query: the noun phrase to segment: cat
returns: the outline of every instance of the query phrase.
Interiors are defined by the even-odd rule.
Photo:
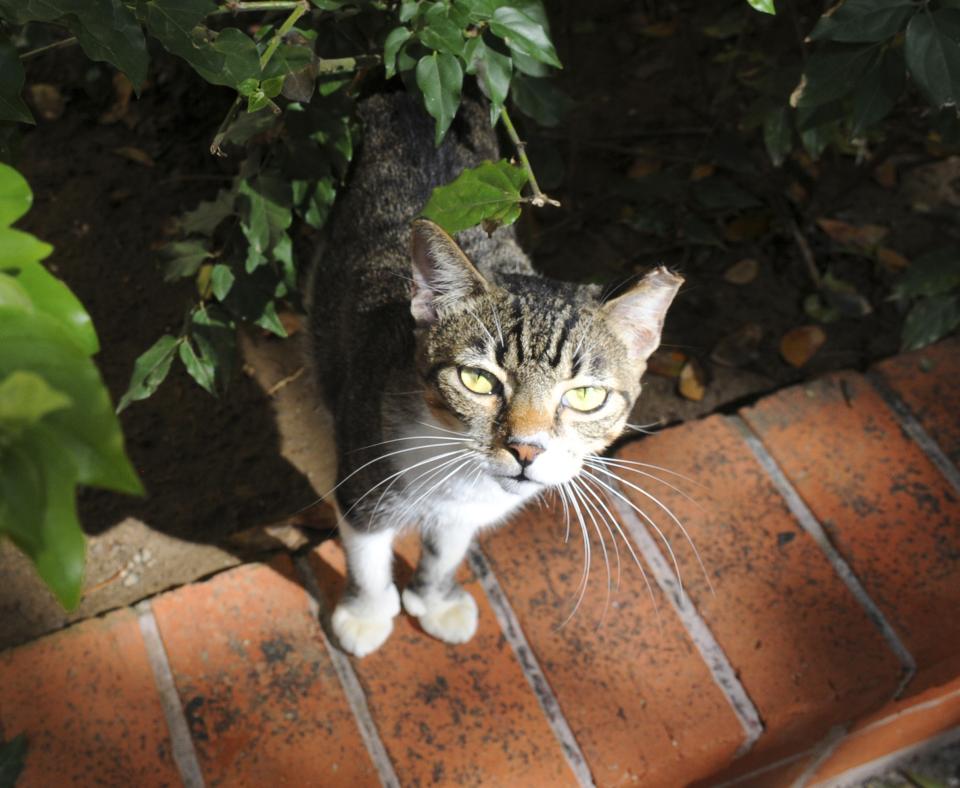
[[[479,530],[502,522],[526,502],[578,476],[585,458],[605,450],[621,433],[638,394],[646,360],[659,344],[665,315],[683,280],[662,266],[620,296],[603,301],[599,287],[551,280],[538,274],[518,244],[513,227],[502,227],[490,234],[478,227],[459,234],[457,242],[430,220],[416,219],[435,186],[449,183],[465,169],[500,156],[485,108],[466,100],[442,145],[434,147],[432,120],[415,100],[399,92],[362,100],[357,111],[365,132],[350,178],[332,217],[327,242],[312,271],[310,321],[311,361],[334,422],[339,464],[335,498],[348,573],[346,590],[329,621],[342,649],[359,657],[383,645],[402,606],[431,635],[449,643],[464,643],[476,632],[478,612],[474,598],[455,581],[456,570]],[[392,576],[392,541],[399,530],[412,525],[421,531],[421,559],[410,584],[400,596]]]

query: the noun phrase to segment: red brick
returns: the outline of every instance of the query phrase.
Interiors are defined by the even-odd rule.
[[[477,634],[467,644],[447,645],[425,634],[410,616],[402,614],[396,619],[394,632],[383,647],[362,659],[353,659],[354,668],[366,693],[368,705],[402,785],[472,785],[551,786],[577,785],[558,743],[495,618],[482,590],[465,567],[460,580],[477,601],[480,617]],[[338,542],[325,542],[310,557],[321,585],[335,601],[344,586],[344,557]],[[416,549],[408,538],[397,547],[402,556],[396,567],[401,587],[412,572]]]
[[[742,774],[737,770],[726,770],[690,787],[695,788],[716,788],[720,785],[724,788],[796,788],[798,779],[801,779],[810,766],[814,757],[813,753],[799,756]]]
[[[181,781],[173,761],[167,727],[136,615],[131,610],[122,610],[99,619],[90,620],[0,655],[0,740],[26,733],[28,745],[24,770],[17,784],[18,788],[76,785],[131,786],[177,786]]]
[[[901,638],[918,663],[919,672],[907,692],[916,692],[949,679],[960,671],[960,503],[955,493],[917,445],[903,433],[890,410],[862,375],[843,373],[789,389],[744,410],[742,415],[759,436]]]
[[[877,364],[874,369],[908,406],[928,433],[955,464],[960,464],[960,397],[956,388],[960,382],[960,339],[951,339],[912,353],[900,355]]]
[[[209,581],[180,588],[153,601],[153,608],[207,785],[301,785],[352,786],[378,785],[378,780],[323,643],[318,623],[310,612],[306,591],[294,580],[290,561],[285,556],[269,565],[247,565],[219,575]]]
[[[634,783],[653,786],[682,785],[726,766],[744,739],[743,729],[669,604],[658,594],[652,599],[638,570],[621,543],[622,579],[603,618],[607,584],[604,565],[595,541],[587,595],[576,615],[561,627],[573,608],[583,563],[579,526],[574,521],[569,544],[565,544],[563,517],[558,505],[545,509],[530,508],[507,525],[483,538],[481,544],[586,758],[597,785],[608,786]]]
[[[766,729],[751,753],[735,765],[740,774],[815,745],[832,726],[848,722],[889,699],[898,685],[900,663],[811,536],[802,528],[736,428],[726,417],[712,416],[629,444],[617,457],[671,469],[695,481],[695,485],[661,470],[644,469],[667,482],[615,468],[623,479],[646,490],[673,511],[700,552],[713,593],[691,547],[671,518],[648,497],[627,486],[622,487],[634,504],[647,513],[669,539],[678,560],[685,587],[757,707]],[[696,502],[680,494],[684,489]]]
[[[942,733],[960,727],[960,677],[945,685],[932,688],[910,700],[893,703],[860,722],[841,743],[831,756],[818,768],[811,781],[811,785],[826,783],[849,770],[864,766],[877,759],[903,749],[913,747]]]

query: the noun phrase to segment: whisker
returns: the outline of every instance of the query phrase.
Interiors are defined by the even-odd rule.
[[[430,435],[418,435],[414,436],[396,438],[375,443],[353,449],[347,453],[353,453],[378,446],[402,441],[421,440],[428,440],[448,442],[452,443],[459,442],[469,442],[470,438],[458,438]]]
[[[656,434],[656,431],[648,428],[653,427],[662,427],[662,421],[657,421],[643,425],[636,425],[628,423],[623,424],[625,427],[631,430],[645,434],[650,435]]]
[[[571,522],[570,517],[570,513],[566,495],[563,484],[555,488],[554,488],[559,495],[563,509],[565,526],[566,530],[565,529],[564,543],[567,544],[569,540]]]
[[[437,482],[412,503],[405,507],[401,514],[405,517],[409,511],[410,515],[415,511],[416,507],[422,500],[430,495],[455,474],[458,470],[471,462],[475,461],[473,457],[468,457],[451,471]]]
[[[566,485],[570,483],[565,483],[564,486],[570,498],[570,502],[580,525],[584,550],[584,565],[581,580],[579,586],[579,593],[574,606],[570,613],[563,622],[559,625],[558,629],[562,629],[574,616],[578,610],[585,596],[588,580],[591,561],[591,549],[587,530],[582,515],[579,504],[573,496],[571,491]]]
[[[656,497],[642,488],[624,479],[618,475],[609,471],[598,468],[594,468],[599,472],[604,474],[635,490],[654,502],[657,505],[669,516],[679,529],[690,546],[695,556],[710,590],[711,594],[716,594],[698,549],[690,536],[688,531],[676,515]]]
[[[415,422],[420,425],[428,428],[451,434],[460,437],[466,437],[463,432],[459,432],[441,427],[426,422],[419,421]]]
[[[601,519],[611,539],[614,549],[617,567],[616,586],[616,590],[620,589],[622,572],[621,558],[616,536],[611,528],[608,520],[608,516],[612,516],[602,499],[597,496],[594,491],[587,486],[587,480],[583,479],[583,483],[582,490],[590,495],[596,501],[593,505],[598,515]],[[607,514],[603,514],[597,506],[598,504]],[[640,567],[642,573],[644,570]]]
[[[626,470],[652,479],[662,484],[683,497],[696,507],[702,512],[706,513],[705,509],[697,500],[680,488],[655,475],[645,471],[622,464],[618,461],[608,461],[604,463],[595,465],[591,462],[595,457],[589,457],[584,460],[585,463],[598,470],[602,467],[615,467],[622,470]]]
[[[608,463],[617,462],[661,471],[680,478],[700,488],[705,488],[702,484],[683,474],[667,468],[653,464],[619,458],[615,459],[592,454],[591,458],[600,462]]]
[[[590,472],[584,469],[580,472],[593,479],[597,483],[619,498],[645,519],[655,531],[663,542],[674,566],[681,595],[686,594],[684,590],[678,561],[670,543],[663,532],[649,515],[638,507],[624,495]]]
[[[594,508],[586,498],[577,483],[577,478],[571,479],[571,488],[575,495],[577,495],[584,506],[598,536],[599,541],[607,575],[607,587],[604,605],[597,627],[598,630],[605,620],[607,614],[612,593],[612,578],[608,553],[603,535],[596,518],[594,514]]]
[[[457,460],[467,449],[454,453],[451,459],[447,459],[437,468],[428,468],[422,472],[410,482],[410,487],[420,479],[429,474],[437,473]],[[371,515],[371,520],[375,518],[380,506],[386,495],[396,482],[402,477],[403,473],[396,473],[393,480],[383,491]]]

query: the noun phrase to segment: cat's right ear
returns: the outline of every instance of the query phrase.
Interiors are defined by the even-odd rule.
[[[459,303],[463,298],[488,290],[488,284],[453,239],[441,228],[430,220],[418,219],[413,222],[412,251],[412,270],[414,285],[410,311],[418,325],[429,325],[436,321],[443,311]]]

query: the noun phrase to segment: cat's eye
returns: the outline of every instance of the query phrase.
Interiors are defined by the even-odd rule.
[[[567,391],[564,395],[563,400],[563,404],[575,410],[582,412],[587,412],[595,410],[602,406],[606,400],[607,396],[607,390],[600,387],[578,387]]]
[[[459,371],[459,377],[464,386],[471,392],[482,395],[491,394],[494,390],[497,384],[496,378],[489,373],[477,368],[463,367]]]

